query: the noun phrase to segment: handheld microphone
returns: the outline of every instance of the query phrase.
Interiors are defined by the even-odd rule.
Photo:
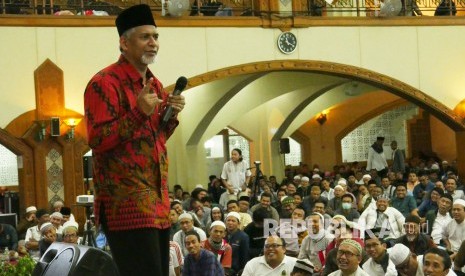
[[[185,88],[188,82],[186,77],[182,76],[178,78],[176,82],[175,88],[172,94],[176,96],[181,94],[181,93]],[[173,111],[173,107],[172,106],[168,106],[165,108],[165,112],[164,112],[161,124],[161,128],[164,128],[172,116]]]

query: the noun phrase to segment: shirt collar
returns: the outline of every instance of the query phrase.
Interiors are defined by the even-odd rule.
[[[260,263],[273,270],[278,269],[286,264],[289,259],[285,254],[284,257],[282,261],[277,267],[273,268],[267,264],[265,257],[266,256],[261,256],[260,260],[259,258],[259,263]]]
[[[139,73],[136,69],[127,59],[123,54],[121,54],[118,63],[125,71],[128,75],[128,76],[132,81],[134,83],[138,82],[141,83],[142,79],[141,75]],[[149,68],[147,68],[146,77],[147,80],[152,77],[154,77],[153,73],[151,72]]]

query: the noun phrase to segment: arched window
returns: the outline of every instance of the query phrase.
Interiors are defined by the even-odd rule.
[[[302,156],[301,145],[295,140],[289,137],[290,152],[289,154],[285,154],[285,165],[298,166],[302,160]]]
[[[0,186],[18,186],[18,163],[16,154],[15,154],[8,149],[2,145],[0,145]]]
[[[233,130],[228,128],[229,146],[229,153],[232,149],[236,148],[240,149],[242,152],[243,159],[247,161],[250,165],[251,164],[250,157],[250,152],[249,141],[245,138]]]
[[[222,170],[224,163],[230,159],[230,151],[235,148],[241,149],[244,161],[245,160],[251,165],[250,156],[250,150],[249,141],[238,133],[233,130],[229,128],[225,128],[225,129],[205,142],[204,145],[206,153],[208,175],[215,175],[219,176]]]

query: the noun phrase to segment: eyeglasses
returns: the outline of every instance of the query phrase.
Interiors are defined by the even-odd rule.
[[[360,255],[358,254],[356,254],[349,251],[339,250],[337,252],[337,257],[340,257],[344,255],[349,258],[351,257],[358,256]]]
[[[284,245],[281,244],[265,244],[264,247],[266,249],[277,249],[279,247]]]
[[[71,234],[67,234],[63,236],[66,238],[73,238],[77,237],[77,234],[75,233]]]

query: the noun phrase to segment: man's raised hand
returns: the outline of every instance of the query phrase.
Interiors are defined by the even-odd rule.
[[[153,91],[151,87],[153,82],[153,78],[150,78],[146,83],[140,92],[137,99],[137,106],[142,112],[148,116],[149,116],[154,112],[155,106],[163,102],[162,101],[162,100],[158,98],[158,97]]]

